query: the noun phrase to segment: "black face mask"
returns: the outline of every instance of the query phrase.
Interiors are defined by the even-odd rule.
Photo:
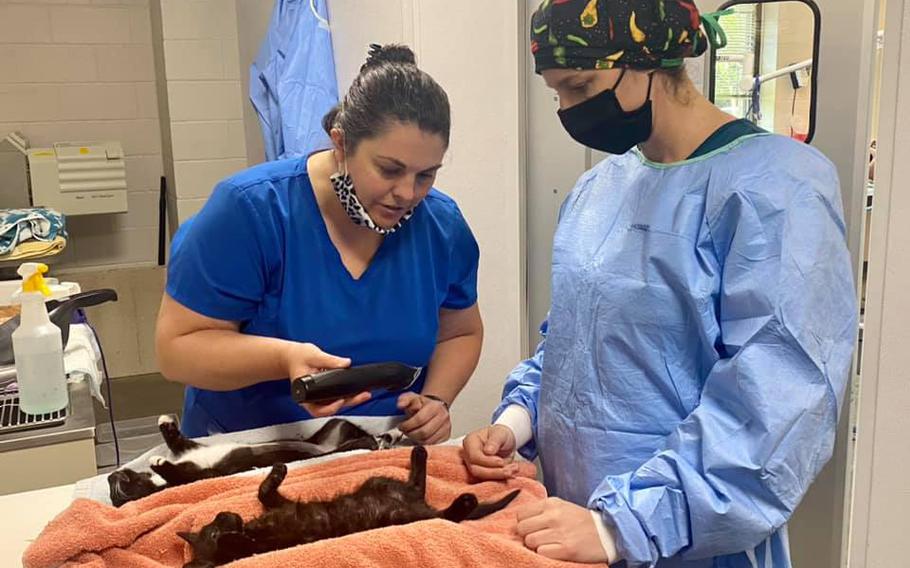
[[[627,112],[623,110],[617,99],[615,92],[627,71],[623,69],[622,73],[613,88],[606,90],[590,99],[564,110],[559,110],[558,115],[564,128],[574,140],[590,148],[617,155],[625,154],[633,147],[648,140],[652,133],[652,118],[651,87],[653,80],[653,72],[649,77],[647,100],[639,109]]]

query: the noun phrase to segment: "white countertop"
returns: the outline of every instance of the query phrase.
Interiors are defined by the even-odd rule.
[[[21,566],[21,557],[25,550],[37,537],[49,521],[66,508],[72,501],[74,485],[66,485],[8,495],[0,496],[0,567]]]

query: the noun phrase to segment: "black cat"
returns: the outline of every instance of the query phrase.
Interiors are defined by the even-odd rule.
[[[288,440],[250,445],[232,443],[206,445],[184,437],[172,417],[164,415],[159,418],[159,429],[166,445],[177,461],[170,461],[160,456],[152,456],[149,461],[153,473],[136,471],[126,468],[112,472],[108,477],[111,501],[116,507],[167,488],[209,478],[218,477],[276,464],[322,456],[332,453],[357,449],[375,450],[380,446],[377,439],[350,422],[339,419],[331,419],[316,433],[305,441]]]
[[[198,533],[180,532],[179,536],[191,544],[194,559],[183,568],[210,568],[253,555],[383,527],[439,518],[455,522],[482,518],[506,507],[521,491],[515,490],[496,502],[481,505],[474,494],[466,493],[458,496],[448,508],[439,512],[427,504],[425,499],[427,450],[420,445],[412,449],[410,477],[406,482],[384,477],[371,477],[354,493],[341,495],[329,501],[299,502],[287,499],[277,491],[288,470],[283,464],[276,464],[260,485],[258,496],[266,511],[262,515],[245,523],[237,513],[221,512]]]

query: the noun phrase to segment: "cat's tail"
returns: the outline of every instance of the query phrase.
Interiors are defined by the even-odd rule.
[[[480,503],[466,518],[466,520],[477,520],[492,514],[501,510],[508,506],[519,494],[521,490],[515,490],[496,502],[490,503]]]

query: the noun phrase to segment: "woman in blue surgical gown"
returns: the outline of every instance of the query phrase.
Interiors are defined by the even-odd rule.
[[[553,245],[551,308],[536,355],[518,365],[508,377],[494,424],[465,437],[467,464],[477,478],[502,479],[514,473],[511,456],[539,457],[551,499],[519,512],[518,531],[527,546],[543,556],[582,562],[624,562],[626,566],[757,568],[790,568],[786,522],[833,451],[836,423],[845,395],[857,327],[857,309],[836,168],[809,145],[769,133],[719,110],[698,93],[682,69],[683,58],[702,54],[709,42],[724,43],[716,21],[683,0],[546,0],[532,18],[532,45],[537,71],[560,98],[559,116],[569,135],[586,146],[614,154],[583,175],[562,206]]]

